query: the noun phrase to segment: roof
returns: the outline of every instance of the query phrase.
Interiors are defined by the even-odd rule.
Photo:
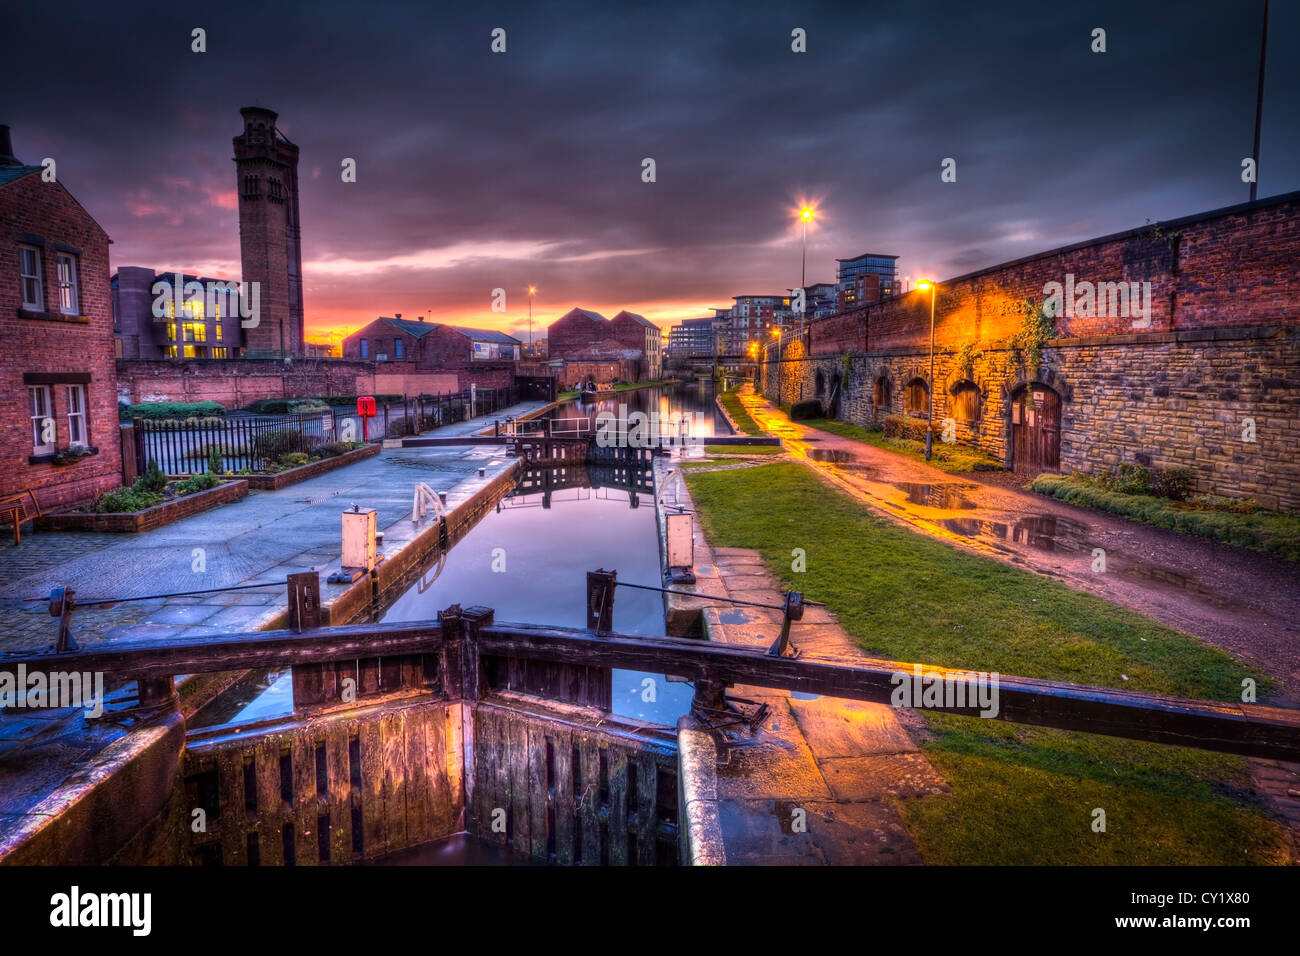
[[[386,322],[399,330],[419,339],[439,326],[435,323],[380,316],[378,320]]]
[[[32,173],[41,171],[44,168],[40,166],[32,166],[21,165],[17,166],[0,166],[0,187]]]
[[[655,324],[644,317],[640,315],[626,310],[621,310],[611,321],[617,320],[621,317],[629,318],[633,320],[644,327],[659,331],[659,327]]]
[[[838,262],[849,262],[867,258],[881,258],[897,260],[900,256],[886,254],[874,253],[864,253],[853,257],[835,260]]]
[[[521,341],[503,332],[492,330],[485,330],[453,326],[444,326],[449,330],[457,332],[476,341],[521,345]]]
[[[603,315],[594,311],[580,308],[574,308],[569,314],[576,312],[583,314],[594,322],[603,322],[607,321]]]

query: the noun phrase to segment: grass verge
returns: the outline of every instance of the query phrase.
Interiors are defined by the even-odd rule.
[[[924,443],[908,439],[885,437],[881,431],[865,428],[842,421],[823,419],[798,420],[799,424],[841,436],[859,440],[885,450],[902,454],[920,461],[924,461]],[[975,471],[1004,470],[1000,462],[986,453],[963,445],[945,443],[936,439],[932,445],[932,457],[929,464],[947,473],[963,473]]]
[[[798,463],[770,463],[751,468],[690,474],[686,481],[712,545],[758,549],[783,583],[829,605],[864,651],[875,656],[1026,676],[1222,700],[1236,699],[1244,676],[1261,679],[1225,653],[1103,600],[984,557],[969,554],[875,516]],[[928,863],[1081,863],[1228,864],[1283,862],[1287,855],[1281,830],[1248,799],[1245,760],[1234,756],[972,718],[924,714],[932,738],[923,745],[954,793],[899,803],[900,813]],[[791,549],[805,549],[807,572],[791,573]],[[1107,833],[1092,832],[1093,809],[1107,810]]]
[[[1043,474],[1032,481],[1032,490],[1057,498],[1071,504],[1107,511],[1130,519],[1180,532],[1198,535],[1276,555],[1291,561],[1300,561],[1300,515],[1272,512],[1237,513],[1230,511],[1202,508],[1149,495],[1127,494],[1102,488],[1086,476]]]
[[[738,393],[743,384],[741,383],[719,394],[719,400],[737,426],[747,435],[759,435],[763,433],[761,428],[744,407],[740,401]]]
[[[779,445],[706,445],[704,449],[705,453],[711,455],[778,455],[784,452],[784,448]]]

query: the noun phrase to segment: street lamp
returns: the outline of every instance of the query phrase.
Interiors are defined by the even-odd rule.
[[[530,358],[535,358],[535,348],[533,340],[532,323],[532,310],[533,296],[536,292],[536,288],[530,285],[528,289],[529,317],[529,350]]]
[[[813,219],[815,214],[813,208],[805,205],[798,214],[802,224],[802,247],[801,280],[800,290],[804,297],[804,308],[800,315],[800,325],[802,326],[804,316],[807,308],[806,293],[806,243],[808,223]]]
[[[925,461],[931,460],[933,434],[932,430],[933,418],[934,365],[935,305],[935,290],[937,283],[926,279],[917,281],[916,288],[922,291],[930,290],[930,369],[928,391],[929,406],[925,450]]]

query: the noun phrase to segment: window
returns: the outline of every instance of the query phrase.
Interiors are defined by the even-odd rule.
[[[183,329],[184,337],[184,341],[189,342],[206,342],[206,327],[205,323],[199,322],[197,323],[185,323]]]
[[[79,384],[66,386],[68,430],[69,434],[69,441],[71,446],[84,446],[88,444],[87,439],[85,407],[85,387]]]
[[[229,357],[228,349],[224,347],[214,347],[212,350],[212,358],[224,359]]]
[[[23,308],[44,311],[44,304],[42,284],[40,251],[34,247],[20,246],[20,268]]]
[[[169,358],[174,358],[178,357],[177,346],[173,345],[163,347],[163,356]]]
[[[394,354],[396,359],[403,359],[403,341],[399,338],[395,338],[394,343]]]
[[[77,270],[76,257],[70,254],[58,254],[57,259],[58,283],[60,299],[60,311],[64,314],[75,315],[79,314],[79,303],[77,283]]]
[[[222,341],[223,337],[223,328],[219,320],[214,326],[215,334],[215,340],[218,342]]]
[[[364,359],[369,357],[369,344],[367,338],[362,338],[360,341],[360,357]]]
[[[33,455],[54,454],[56,436],[52,411],[50,387],[46,385],[29,387],[29,409],[31,422],[33,445]]]

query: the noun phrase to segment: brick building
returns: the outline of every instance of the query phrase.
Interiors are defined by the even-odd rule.
[[[5,345],[0,357],[0,498],[31,492],[43,511],[89,500],[122,484],[122,474],[114,360],[113,318],[110,301],[107,234],[60,181],[44,181],[42,166],[25,166],[14,157],[7,126],[0,126],[0,339]]]
[[[276,128],[277,113],[267,109],[248,107],[241,109],[245,130],[233,140],[237,178],[242,277],[244,283],[259,283],[259,324],[246,328],[244,342],[249,357],[300,356],[305,352],[302,287],[301,237],[297,167],[300,150]]]
[[[425,321],[423,315],[414,320],[402,319],[400,313],[393,317],[381,317],[345,338],[343,345],[343,359],[374,362],[379,366],[389,363],[407,363],[414,371],[456,374],[460,389],[473,384],[483,387],[505,387],[514,383],[514,363],[520,359],[522,344],[515,338],[499,331],[467,328]]]
[[[617,325],[599,313],[587,309],[575,308],[549,325],[547,336],[550,368],[556,369],[556,374],[565,384],[575,384],[589,379],[602,384],[617,379],[626,381],[647,379],[653,362],[662,370],[662,352],[648,356],[651,334],[648,325],[659,335],[658,328],[641,317],[629,312],[621,312]]]
[[[640,381],[658,381],[662,376],[663,359],[662,354],[662,331],[657,325],[638,314],[623,310],[609,320],[611,332],[624,348],[642,352],[636,377]]]
[[[155,282],[166,282],[174,286],[179,280],[175,273],[158,273],[148,268],[123,266],[110,277],[117,355],[121,359],[204,358],[237,358],[244,353],[242,321],[233,303],[224,295],[213,295],[209,303],[207,294],[191,290],[190,295],[182,295],[182,314],[178,321],[174,297],[167,300],[163,318],[153,316]],[[213,284],[229,281],[185,274],[178,277],[182,288],[195,281],[207,289]]]
[[[984,449],[1017,471],[1103,471],[1125,463],[1194,469],[1198,492],[1256,499],[1263,508],[1300,509],[1300,345],[1297,341],[1300,310],[1300,191],[1076,243],[937,283],[934,422],[952,418],[959,442]],[[841,419],[863,425],[890,413],[924,415],[928,406],[930,292],[915,291],[812,323],[807,335],[768,353],[760,375],[764,393],[785,402],[818,397]],[[1022,306],[1027,298],[1038,307],[1061,305],[1037,365],[1011,341],[1026,328]]]

